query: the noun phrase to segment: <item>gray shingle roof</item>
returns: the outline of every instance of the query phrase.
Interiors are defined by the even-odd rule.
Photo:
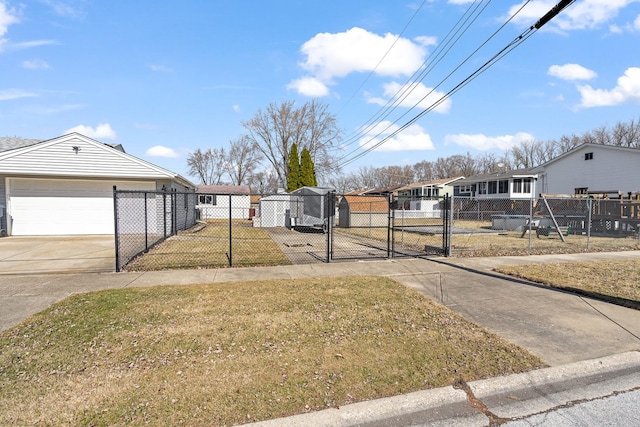
[[[0,137],[0,152],[2,152],[21,148],[37,144],[43,141],[42,140],[21,138],[17,137]]]

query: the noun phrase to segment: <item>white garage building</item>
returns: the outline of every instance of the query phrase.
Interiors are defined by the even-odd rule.
[[[0,228],[10,235],[59,235],[114,234],[114,222],[113,187],[124,190],[150,190],[173,189],[177,191],[194,190],[194,185],[177,174],[125,153],[121,145],[108,145],[76,133],[70,134],[44,141],[15,138],[0,138]]]

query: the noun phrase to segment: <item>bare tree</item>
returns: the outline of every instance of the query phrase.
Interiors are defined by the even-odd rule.
[[[630,122],[626,124],[619,122],[615,125],[611,132],[612,136],[612,143],[617,146],[630,147],[640,147],[640,121],[631,120]]]
[[[233,184],[240,185],[247,183],[249,178],[256,170],[264,158],[261,152],[257,149],[245,134],[237,139],[230,141],[230,146],[227,158],[227,168]]]
[[[362,189],[371,189],[377,187],[378,180],[377,175],[377,168],[369,166],[361,166],[358,170],[354,175],[354,179],[357,183],[357,188]]]
[[[279,184],[277,176],[274,171],[270,170],[263,171],[250,175],[247,182],[253,194],[268,195],[277,193],[279,188]]]
[[[433,166],[432,162],[426,161],[421,161],[414,164],[413,167],[413,172],[415,177],[417,181],[428,181],[433,179]]]
[[[542,158],[544,157],[541,145],[538,141],[532,140],[526,140],[514,146],[508,151],[511,156],[513,169],[531,168],[542,163]]]
[[[308,102],[296,109],[292,100],[280,104],[272,103],[264,110],[259,110],[251,120],[241,123],[246,131],[248,140],[261,152],[277,174],[278,180],[282,186],[287,182],[290,147],[295,142],[300,150],[306,148],[310,152],[319,176],[323,171],[332,169],[332,150],[339,140],[340,134],[335,117],[328,110],[328,105],[314,101]]]
[[[227,172],[227,161],[224,148],[209,148],[204,151],[198,148],[193,152],[189,154],[187,158],[188,172],[190,176],[198,178],[203,185],[216,185],[221,183],[223,177]]]
[[[345,174],[342,172],[337,172],[328,177],[326,183],[330,188],[334,188],[338,193],[345,193],[359,189],[355,175],[351,174]]]

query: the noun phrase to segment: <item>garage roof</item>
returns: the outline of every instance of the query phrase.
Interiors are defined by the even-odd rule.
[[[196,187],[185,178],[173,172],[150,163],[128,154],[119,146],[104,144],[75,132],[45,141],[16,138],[2,138],[0,144],[0,174],[11,175],[54,177],[58,176],[71,177],[153,179],[170,179],[175,180],[190,188]]]

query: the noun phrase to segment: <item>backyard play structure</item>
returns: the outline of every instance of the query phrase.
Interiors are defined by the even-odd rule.
[[[595,234],[611,236],[627,236],[635,234],[639,236],[640,216],[640,193],[629,193],[625,195],[620,192],[612,191],[610,192],[595,192],[571,196],[563,195],[541,194],[537,204],[537,208],[531,219],[528,218],[523,228],[521,238],[528,231],[535,231],[537,237],[557,234],[564,243],[565,237],[571,234]],[[542,223],[546,220],[547,225]]]

